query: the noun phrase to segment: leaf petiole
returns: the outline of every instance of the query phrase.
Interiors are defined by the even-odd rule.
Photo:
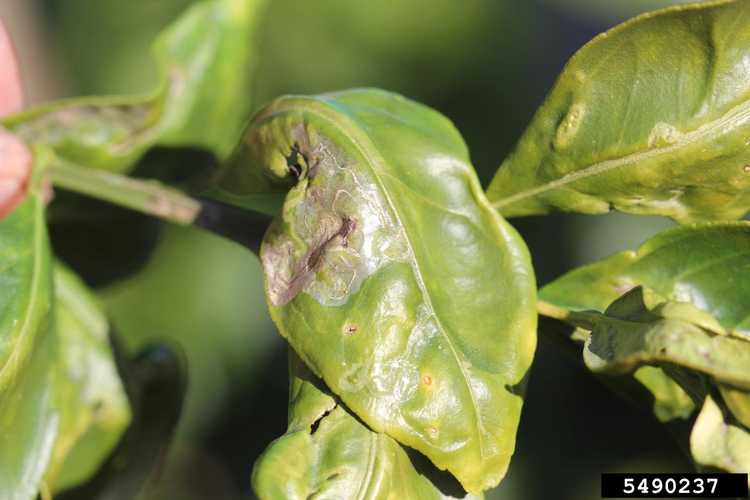
[[[54,186],[115,204],[168,221],[188,226],[194,222],[201,210],[201,202],[175,189],[167,187],[156,181],[135,179],[106,171],[83,167],[56,156],[50,162],[47,172]]]

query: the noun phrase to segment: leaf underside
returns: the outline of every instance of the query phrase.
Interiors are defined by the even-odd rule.
[[[103,314],[78,279],[68,271],[52,265],[44,215],[44,200],[35,187],[27,200],[0,223],[0,366],[0,497],[15,500],[35,499],[42,485],[51,492],[87,479],[111,449],[128,424],[129,410],[122,385],[118,377],[108,339],[108,325]]]

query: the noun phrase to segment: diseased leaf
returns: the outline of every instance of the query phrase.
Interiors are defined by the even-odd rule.
[[[689,303],[716,318],[723,328],[739,337],[750,340],[750,222],[741,222],[700,224],[680,227],[663,232],[642,245],[636,252],[627,251],[570,272],[540,290],[540,299],[562,308],[577,311],[590,309],[603,311],[607,305],[635,286],[647,287],[670,301]]]
[[[100,307],[81,281],[68,270],[58,264],[54,269],[55,317],[58,346],[54,387],[59,430],[56,438],[51,461],[45,476],[48,487],[55,491],[62,490],[88,479],[112,451],[130,421],[130,411],[123,385],[118,374],[109,340],[109,325]]]
[[[513,450],[522,401],[520,393],[535,350],[535,282],[526,247],[515,231],[491,209],[482,192],[460,135],[444,117],[425,107],[394,94],[373,90],[357,90],[314,97],[283,97],[257,114],[246,134],[246,161],[230,163],[219,182],[219,188],[238,197],[289,190],[281,213],[267,233],[261,251],[272,318],[298,354],[346,405],[370,427],[424,453],[435,465],[454,474],[468,491],[477,492],[497,484],[505,474]]]
[[[591,371],[618,374],[628,373],[645,364],[672,364],[708,375],[717,381],[750,390],[750,343],[743,340],[726,336],[705,329],[691,321],[691,317],[664,313],[670,310],[662,305],[649,310],[644,305],[641,287],[633,290],[612,304],[598,322],[584,348],[584,361]]]
[[[31,144],[39,143],[51,146],[58,156],[78,164],[124,173],[128,171],[148,148],[156,145],[204,147],[223,159],[228,154],[238,139],[250,108],[250,76],[254,61],[254,51],[251,39],[262,0],[211,0],[196,4],[156,39],[153,49],[163,75],[159,87],[151,96],[89,97],[49,103],[2,120],[2,124]]]
[[[710,396],[705,399],[703,407],[694,425],[690,438],[690,447],[692,456],[696,463],[704,467],[715,468],[729,472],[746,473],[750,468],[750,433],[745,429],[727,420],[714,400]]]
[[[161,91],[164,101],[159,144],[171,146],[191,146],[207,148],[221,158],[228,156],[236,145],[251,111],[252,75],[257,61],[253,34],[266,0],[215,0],[194,5],[156,40],[154,48],[156,58],[165,74],[164,87]]]
[[[394,440],[387,435],[370,430],[329,394],[296,356],[290,358],[290,412],[289,427],[285,435],[274,441],[256,462],[253,472],[253,489],[261,500],[304,500],[309,498],[432,499],[456,498],[442,491],[417,469],[404,449]],[[459,498],[482,498],[462,494]]]
[[[750,128],[750,67],[745,63],[750,54],[750,8],[745,0],[720,0],[670,8],[638,17],[596,37],[572,58],[512,154],[506,159],[489,188],[488,197],[502,214],[509,216],[540,214],[555,210],[600,214],[614,208],[629,213],[666,215],[682,222],[695,220],[740,219],[750,208],[750,150],[747,146]]]

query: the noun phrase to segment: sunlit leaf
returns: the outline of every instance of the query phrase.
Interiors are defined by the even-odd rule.
[[[53,277],[44,213],[44,202],[39,187],[39,167],[33,179],[30,194],[23,204],[0,222],[0,365],[0,497],[15,500],[35,499],[40,490],[50,491],[84,479],[95,471],[110,451],[128,422],[128,408],[109,347],[107,322],[79,281],[68,271],[58,268]]]
[[[748,430],[728,421],[715,401],[709,396],[705,401],[702,409],[694,425],[690,438],[690,450],[695,462],[701,466],[723,470],[728,472],[745,473],[750,469],[750,434]]]
[[[720,0],[675,7],[641,16],[595,38],[572,58],[513,153],[505,160],[487,192],[489,198],[500,212],[508,216],[539,214],[555,210],[595,213],[616,209],[631,213],[668,215],[680,221],[741,218],[750,208],[750,150],[747,145],[750,134],[750,67],[745,63],[750,54],[750,10],[744,0]]]
[[[51,315],[52,293],[52,277],[49,247],[44,218],[44,205],[41,195],[33,192],[22,205],[0,222],[0,498],[12,500],[27,500],[35,498],[51,456],[58,426],[57,416],[54,406],[53,381],[56,344]]]
[[[154,51],[162,76],[159,88],[149,96],[79,98],[46,104],[2,120],[3,124],[30,143],[42,143],[51,146],[58,155],[70,161],[92,167],[126,173],[149,147],[156,145],[204,147],[220,157],[226,157],[238,139],[250,108],[250,76],[254,61],[253,30],[263,0],[212,0],[196,4],[158,37],[154,45]]]
[[[389,436],[370,430],[332,397],[296,356],[292,355],[290,363],[291,378],[290,391],[289,427],[285,435],[273,442],[257,461],[253,473],[253,487],[258,497],[264,500],[308,499],[312,497],[329,498],[345,498],[358,497],[372,499],[409,498],[432,499],[455,498],[448,492],[442,491],[421,471],[415,468],[415,464],[403,448]],[[462,495],[458,486],[459,498],[482,498]]]
[[[700,224],[676,228],[661,233],[644,244],[635,252],[627,251],[575,270],[559,278],[540,290],[540,299],[562,308],[577,311],[590,309],[602,311],[613,301],[636,285],[647,287],[670,301],[689,303],[716,318],[723,328],[738,336],[750,339],[750,234],[750,223],[746,222]]]
[[[434,111],[399,96],[376,90],[357,90],[315,97],[284,97],[258,113],[246,134],[245,162],[233,161],[219,181],[219,188],[236,196],[288,191],[282,213],[268,231],[261,252],[271,313],[280,331],[311,369],[370,427],[424,453],[434,464],[453,473],[467,490],[474,493],[497,484],[505,473],[513,451],[522,402],[521,391],[535,348],[534,278],[525,245],[515,231],[491,209],[481,190],[461,137],[446,119]]]

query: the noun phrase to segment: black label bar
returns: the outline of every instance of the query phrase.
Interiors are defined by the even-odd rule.
[[[748,474],[713,473],[699,474],[695,473],[661,474],[641,473],[643,474],[604,473],[601,478],[601,498],[748,498]]]

